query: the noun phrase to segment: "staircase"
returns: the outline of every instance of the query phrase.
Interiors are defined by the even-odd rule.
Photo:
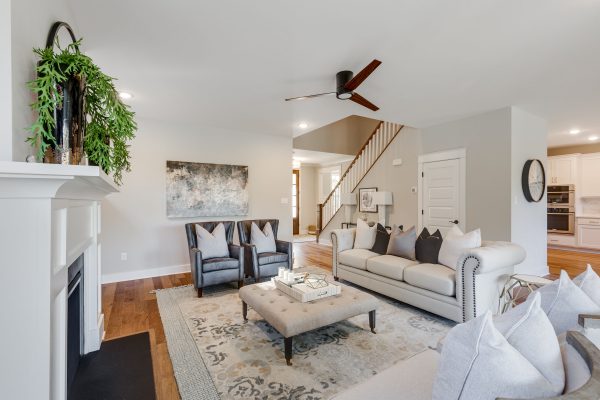
[[[318,229],[319,235],[327,226],[332,220],[341,207],[341,193],[352,193],[403,127],[404,125],[381,121],[344,173],[335,187],[327,197],[323,204],[319,204]]]

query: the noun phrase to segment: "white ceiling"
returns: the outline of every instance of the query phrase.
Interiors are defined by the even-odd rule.
[[[355,156],[344,154],[331,153],[299,149],[293,149],[293,159],[299,161],[303,165],[326,166],[336,164],[340,164],[344,162],[348,162],[353,160]]]
[[[135,97],[130,102],[140,117],[280,135],[303,134],[296,126],[299,121],[307,121],[313,129],[354,114],[421,127],[511,105],[518,106],[547,119],[549,126],[549,146],[574,143],[577,138],[567,133],[574,125],[591,134],[600,134],[600,1],[594,0],[426,0],[414,1],[302,0],[220,1],[70,0],[85,50],[109,73],[119,78],[119,89],[132,92]],[[328,97],[291,103],[284,102],[283,98],[335,90],[334,74],[343,69],[359,70],[375,57],[384,62],[357,91],[382,108],[374,113],[351,102]],[[585,135],[579,135],[581,142],[587,142]]]

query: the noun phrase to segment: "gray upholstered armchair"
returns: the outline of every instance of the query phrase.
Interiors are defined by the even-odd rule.
[[[198,293],[198,297],[202,297],[203,288],[208,286],[232,282],[237,282],[239,287],[243,286],[244,272],[244,248],[232,243],[235,224],[233,221],[217,221],[215,222],[205,222],[189,223],[185,224],[188,243],[191,269],[193,280]],[[202,253],[197,247],[196,223],[211,233],[220,222],[224,225],[229,252],[229,257],[219,258],[202,259]]]
[[[291,242],[277,240],[278,224],[278,219],[262,219],[258,220],[245,220],[237,222],[239,239],[240,245],[244,246],[245,256],[245,272],[246,276],[253,276],[257,282],[262,278],[277,275],[279,267],[284,267],[292,270],[293,260],[293,248]],[[268,221],[271,225],[275,238],[276,248],[276,252],[257,253],[255,246],[251,244],[251,226],[254,221],[262,231]]]

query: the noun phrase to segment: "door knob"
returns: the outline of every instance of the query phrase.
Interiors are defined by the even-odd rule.
[[[459,225],[459,221],[455,219],[456,220],[450,220],[449,222],[457,225],[458,223]]]

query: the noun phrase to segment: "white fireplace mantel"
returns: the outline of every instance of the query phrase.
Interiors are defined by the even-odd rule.
[[[67,269],[76,258],[84,254],[84,288],[83,353],[99,350],[104,330],[104,321],[101,306],[100,273],[101,226],[100,221],[101,201],[106,195],[119,191],[112,180],[97,167],[13,162],[0,162],[0,284],[0,372],[0,386],[6,398],[52,399],[66,400],[66,351]]]

